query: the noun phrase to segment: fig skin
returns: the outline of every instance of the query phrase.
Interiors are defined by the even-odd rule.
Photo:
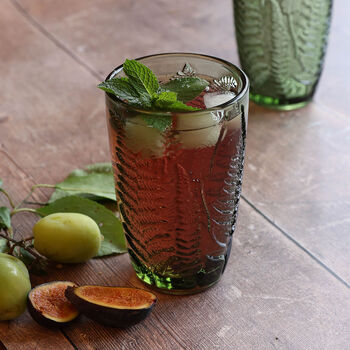
[[[121,328],[126,328],[142,321],[150,314],[156,302],[156,296],[150,292],[140,289],[135,288],[119,287],[86,286],[78,287],[69,287],[65,291],[66,298],[83,314],[89,318],[105,326]],[[149,293],[151,297],[149,298],[147,307],[139,308],[129,308],[122,306],[119,308],[115,306],[111,307],[100,305],[84,299],[76,294],[77,289],[85,287],[111,288],[122,289],[132,289],[137,291]]]
[[[28,293],[27,302],[27,307],[30,314],[35,321],[39,324],[46,327],[51,328],[63,327],[69,325],[79,317],[79,313],[78,310],[73,310],[69,318],[61,322],[59,319],[50,319],[50,315],[46,315],[35,307],[34,303],[31,298],[37,289],[42,289],[52,287],[59,284],[66,284],[66,286],[76,286],[76,284],[72,282],[66,281],[54,281],[39,285],[34,288]],[[71,303],[67,299],[67,302]]]

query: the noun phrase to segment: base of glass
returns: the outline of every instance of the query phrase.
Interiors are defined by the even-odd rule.
[[[250,93],[250,99],[257,104],[266,107],[273,109],[288,111],[298,109],[303,107],[307,105],[311,100],[312,96],[309,96],[300,98],[284,99],[265,96],[258,94]]]
[[[168,289],[160,288],[155,285],[151,284],[149,284],[144,280],[142,279],[136,274],[139,279],[145,284],[147,285],[147,287],[156,292],[159,292],[163,294],[184,296],[185,295],[191,295],[200,293],[205,291],[209,289],[215,285],[220,281],[218,280],[209,285],[202,287],[197,286],[197,287],[190,289],[182,289],[184,290],[178,289]]]
[[[143,282],[148,285],[148,287],[156,291],[167,294],[180,295],[197,294],[213,286],[220,280],[223,270],[222,266],[208,272],[204,271],[200,271],[189,276],[179,277],[181,276],[163,276],[149,270],[147,267],[131,257],[131,262],[138,278]]]

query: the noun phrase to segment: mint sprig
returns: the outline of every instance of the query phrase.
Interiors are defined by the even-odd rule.
[[[178,100],[178,98],[177,93],[169,91],[164,91],[162,92],[161,92],[155,96],[154,95],[152,101],[154,108],[155,106],[157,110],[164,111],[180,111],[178,112],[185,111],[194,111],[199,110],[199,109],[195,107],[189,106]]]
[[[127,77],[113,78],[99,84],[98,87],[103,90],[116,96],[134,106],[156,112],[182,112],[199,110],[198,108],[186,105],[184,102],[190,101],[200,94],[209,83],[206,80],[195,77],[186,77],[178,78],[160,86],[157,78],[150,68],[135,60],[126,59],[123,65],[124,71]],[[148,125],[162,131],[166,130],[171,124],[171,117],[160,113],[155,115],[144,115],[142,116]]]
[[[151,96],[159,91],[159,84],[157,78],[151,70],[146,66],[135,60],[126,59],[123,65],[124,72],[125,72],[134,88],[141,94],[147,94]]]
[[[121,100],[127,100],[130,104],[142,106],[142,101],[141,103],[140,95],[136,89],[130,83],[128,78],[122,78],[124,77],[116,79],[112,79],[99,84],[99,88],[107,92],[117,95]]]
[[[162,89],[166,91],[172,91],[177,93],[177,97],[179,101],[186,102],[191,101],[201,93],[210,83],[204,79],[196,77],[179,77],[168,82],[162,85]]]

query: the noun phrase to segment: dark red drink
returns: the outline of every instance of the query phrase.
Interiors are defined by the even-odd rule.
[[[117,197],[132,263],[138,277],[145,282],[169,293],[180,294],[192,293],[208,288],[219,280],[225,268],[230,251],[232,235],[235,227],[242,180],[245,142],[247,93],[237,102],[217,109],[213,108],[205,109],[204,102],[213,91],[208,90],[190,104],[202,107],[202,111],[183,113],[168,113],[173,123],[163,132],[147,124],[147,117],[154,118],[150,113],[143,113],[117,101],[107,95],[107,114],[110,144],[114,169]],[[232,96],[226,96],[226,100],[232,100]]]

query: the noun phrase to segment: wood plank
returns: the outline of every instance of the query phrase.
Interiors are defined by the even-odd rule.
[[[319,86],[316,92],[314,100],[319,104],[328,108],[330,112],[335,111],[346,116],[350,116],[350,107],[348,99],[350,95],[350,87],[348,83],[350,79],[350,61],[348,58],[350,54],[350,32],[348,24],[348,18],[350,11],[350,3],[346,0],[333,1],[333,5],[331,25],[329,40],[325,61],[324,70],[322,74]]]
[[[214,2],[209,0],[193,1],[180,0],[176,1],[158,0],[146,0],[141,3],[136,1],[124,0],[115,1],[111,0],[103,0],[93,4],[84,0],[75,0],[73,6],[70,0],[63,0],[59,11],[54,0],[48,0],[44,2],[38,0],[18,1],[27,12],[65,45],[97,71],[104,77],[115,67],[123,62],[125,58],[133,58],[155,53],[183,51],[204,53],[224,58],[238,62],[233,29],[233,19],[231,1]]]
[[[275,223],[289,234],[325,264],[350,284],[349,254],[350,248],[349,226],[350,186],[349,180],[350,176],[350,128],[349,121],[344,117],[331,114],[313,104],[301,110],[287,113],[271,111],[252,105],[249,118],[247,157],[243,187],[244,196]]]
[[[21,167],[24,173],[42,183],[58,182],[65,175],[79,165],[110,160],[106,128],[103,93],[96,88],[98,81],[87,71],[25,20],[22,15],[7,1],[0,4],[2,17],[0,23],[1,41],[0,62],[0,73],[7,85],[0,93],[1,108],[0,115],[0,148],[10,154]]]
[[[74,350],[74,348],[71,344],[62,334],[59,330],[52,330],[44,328],[35,323],[28,313],[27,311],[17,319],[13,321],[0,322],[0,345],[2,342],[7,350],[54,350],[58,349],[67,350]]]

